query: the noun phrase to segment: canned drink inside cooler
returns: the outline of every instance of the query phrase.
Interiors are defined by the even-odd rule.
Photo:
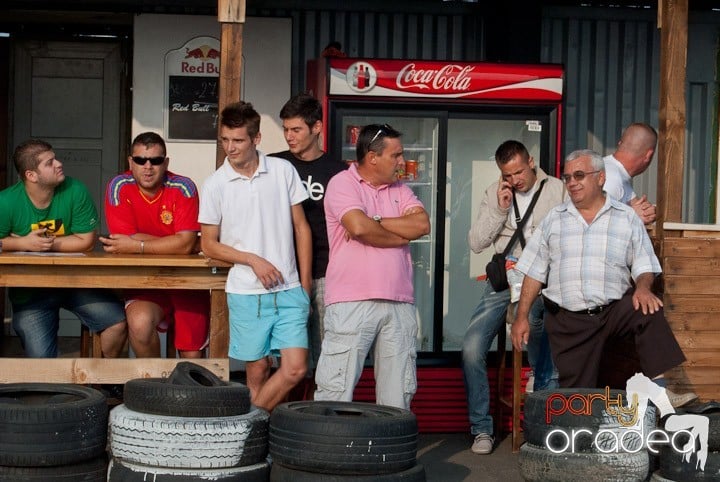
[[[417,171],[418,164],[416,160],[405,160],[405,179],[411,181],[417,180],[418,175],[418,169]]]
[[[346,129],[346,139],[348,144],[354,145],[357,143],[359,135],[361,128],[360,126],[353,125],[349,125]]]

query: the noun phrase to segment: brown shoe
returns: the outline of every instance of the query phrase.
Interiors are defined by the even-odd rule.
[[[677,408],[681,407],[698,398],[697,394],[692,392],[688,392],[683,394],[677,394],[666,388],[666,393],[671,404],[673,408]]]

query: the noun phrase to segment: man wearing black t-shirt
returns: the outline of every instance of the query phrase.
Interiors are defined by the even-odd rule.
[[[292,97],[283,107],[279,115],[282,120],[285,139],[290,150],[271,154],[271,156],[283,158],[291,162],[298,172],[309,194],[309,198],[303,202],[304,211],[311,228],[313,245],[311,309],[308,324],[311,362],[309,366],[314,369],[319,358],[323,332],[325,272],[328,262],[329,247],[324,209],[324,197],[328,181],[337,173],[347,168],[345,164],[333,158],[319,148],[319,137],[323,129],[321,102],[308,94],[299,94]]]

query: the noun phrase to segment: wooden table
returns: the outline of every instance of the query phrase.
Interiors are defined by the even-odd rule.
[[[173,289],[210,290],[211,303],[208,357],[212,359],[227,359],[229,334],[227,305],[224,288],[230,264],[209,259],[201,255],[157,255],[111,254],[96,251],[80,254],[42,255],[26,253],[0,252],[0,287],[37,287],[139,289]]]

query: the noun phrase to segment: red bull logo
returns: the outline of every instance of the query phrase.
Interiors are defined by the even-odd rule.
[[[208,45],[203,45],[192,49],[186,48],[185,58],[188,59],[190,58],[203,60],[204,59],[216,59],[220,58],[220,51]]]

